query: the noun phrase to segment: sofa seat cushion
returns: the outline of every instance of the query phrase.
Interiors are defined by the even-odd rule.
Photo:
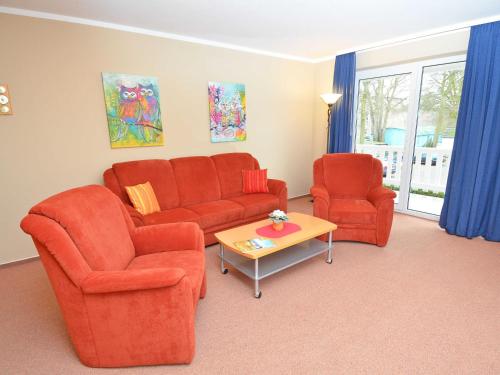
[[[193,211],[199,215],[200,219],[199,223],[202,229],[216,226],[222,224],[230,223],[242,219],[244,215],[244,206],[228,200],[215,200],[217,201],[206,202],[188,206],[186,208]]]
[[[144,224],[147,225],[151,225],[168,223],[183,222],[195,222],[199,224],[200,219],[199,215],[192,211],[184,208],[175,208],[143,216]]]
[[[177,251],[170,251],[162,252],[139,256],[133,259],[129,264],[127,269],[141,269],[164,268],[179,268],[184,270],[191,283],[193,294],[193,300],[194,302],[198,301],[201,287],[205,270],[205,259],[203,254],[195,250],[179,250]]]
[[[329,214],[329,220],[337,224],[356,224],[375,225],[376,223],[377,210],[369,201],[358,199],[332,199],[330,203]]]
[[[271,213],[274,210],[279,208],[279,201],[278,197],[272,194],[266,193],[254,193],[250,194],[246,194],[231,198],[229,199],[241,205],[245,208],[244,217],[245,218],[253,217],[258,215]]]

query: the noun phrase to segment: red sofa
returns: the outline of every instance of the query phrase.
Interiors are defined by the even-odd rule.
[[[393,218],[395,192],[382,186],[382,164],[378,159],[366,154],[339,154],[325,155],[315,161],[313,171],[314,185],[310,191],[314,199],[313,210],[315,216],[328,220],[337,224],[338,228],[334,233],[334,240],[349,240],[370,243],[383,247],[387,244],[391,229]]]
[[[113,367],[178,363],[190,363],[194,354],[194,316],[199,298],[203,298],[206,292],[205,271],[205,255],[202,231],[193,223],[163,224],[136,228],[120,200],[105,187],[93,185],[70,190],[56,195],[34,206],[21,223],[22,230],[31,235],[54,290],[73,344],[82,363],[94,367]]]
[[[185,157],[168,160],[146,160],[117,163],[103,173],[104,184],[118,196],[126,206],[136,226],[141,226],[161,223],[184,222],[197,222],[205,233],[205,245],[216,243],[214,233],[231,227],[266,218],[271,211],[278,209],[287,210],[287,188],[284,181],[268,179],[269,193],[243,194],[242,189],[242,169],[259,169],[259,162],[248,153],[226,153],[208,157],[204,156]],[[162,211],[147,215],[142,215],[133,208],[124,187],[144,183],[150,181]]]

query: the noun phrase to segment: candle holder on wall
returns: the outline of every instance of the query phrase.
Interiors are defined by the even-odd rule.
[[[7,84],[0,83],[0,115],[11,115],[13,114],[12,109],[11,96],[10,98],[9,90]]]

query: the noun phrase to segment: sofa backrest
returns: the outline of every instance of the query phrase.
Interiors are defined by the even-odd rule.
[[[373,177],[373,157],[367,154],[341,153],[331,154],[323,155],[319,163],[315,163],[315,183],[320,183],[325,185],[330,195],[339,198],[354,198],[365,199],[374,182]]]
[[[173,168],[174,173],[179,193],[180,205],[183,206],[217,200],[221,199],[221,191],[216,169],[213,161],[210,157],[200,156],[195,156],[191,157],[186,157],[171,159],[170,162]]]
[[[118,182],[120,191],[119,197],[126,203],[131,204],[124,186],[131,186],[144,183],[150,181],[161,209],[165,210],[178,207],[180,202],[176,179],[174,173],[171,163],[167,160],[154,160],[144,160],[116,163],[112,167],[113,172]]]
[[[221,196],[223,199],[241,195],[243,190],[242,175],[242,170],[248,170],[259,169],[259,164],[253,156],[247,153],[225,153],[211,156],[216,168],[221,190]]]
[[[101,271],[125,269],[135,255],[135,250],[129,233],[130,223],[130,218],[124,216],[123,205],[116,195],[106,188],[98,185],[93,185],[72,189],[55,195],[39,203],[32,208],[28,216],[22,221],[21,226],[37,242],[43,244],[56,260],[64,257],[64,262],[58,261],[65,271],[72,267],[79,267],[81,273],[86,268],[81,264],[77,264],[78,256],[69,256],[67,252],[79,251],[81,255],[91,270]],[[53,225],[53,221],[64,230],[58,232]],[[68,235],[75,246],[70,246],[64,233]],[[56,238],[48,238],[47,232],[56,237],[61,236],[60,240]],[[50,219],[50,221],[40,219],[40,217]]]

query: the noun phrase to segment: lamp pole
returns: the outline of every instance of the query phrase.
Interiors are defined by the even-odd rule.
[[[331,133],[331,112],[333,105],[334,104],[328,104],[328,111],[327,130],[327,134],[326,149],[326,153],[329,153],[330,131]]]

